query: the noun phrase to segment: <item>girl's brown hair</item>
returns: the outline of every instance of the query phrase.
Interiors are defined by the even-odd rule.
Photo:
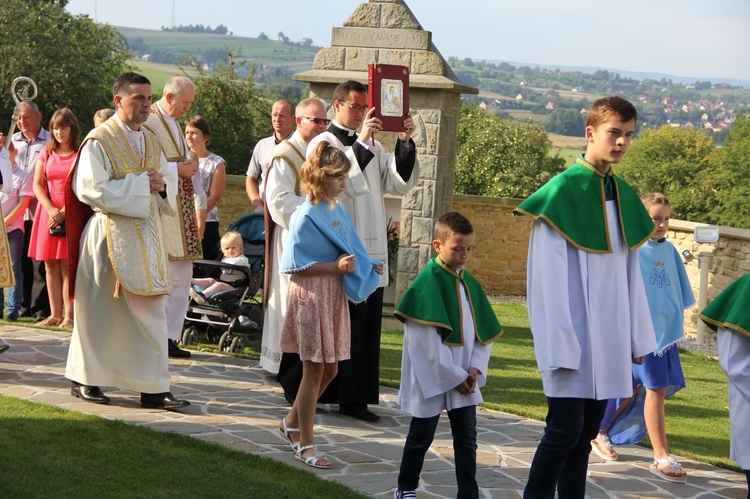
[[[206,145],[210,144],[211,135],[211,131],[210,126],[207,120],[200,115],[196,115],[185,120],[185,128],[189,125],[201,131],[203,135],[206,140]]]
[[[301,168],[300,179],[309,197],[310,203],[315,204],[328,200],[331,204],[331,209],[334,210],[334,200],[328,189],[328,180],[337,177],[346,177],[351,167],[351,163],[344,153],[326,141],[321,141],[312,152]]]
[[[70,146],[73,151],[77,151],[79,146],[79,125],[76,117],[69,108],[61,108],[54,113],[49,123],[49,128],[50,134],[47,148],[49,153],[56,151],[56,149],[62,145],[56,139],[53,132],[54,128],[70,127]]]

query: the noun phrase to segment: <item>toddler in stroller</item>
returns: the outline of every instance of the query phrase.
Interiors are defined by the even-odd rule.
[[[236,289],[232,284],[246,279],[245,274],[228,267],[222,267],[222,275],[220,281],[211,277],[199,278],[193,278],[191,282],[192,286],[189,292],[192,299],[197,303],[201,305],[205,304],[209,299],[218,293],[225,291],[230,291]],[[221,249],[223,256],[222,263],[228,263],[234,265],[251,267],[247,257],[242,253],[244,248],[242,236],[239,232],[233,231],[229,231],[221,237]],[[203,291],[196,290],[195,286],[200,286],[204,288]]]
[[[204,333],[207,340],[214,343],[218,342],[221,352],[242,353],[247,339],[259,334],[262,329],[263,315],[262,304],[255,296],[262,284],[264,268],[264,243],[265,235],[263,213],[248,213],[231,224],[220,243],[224,257],[222,261],[198,260],[194,262],[194,276],[190,293],[191,298],[185,320],[182,343],[187,346],[197,346],[200,338]]]

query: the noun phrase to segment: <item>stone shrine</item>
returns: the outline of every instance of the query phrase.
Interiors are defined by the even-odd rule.
[[[451,209],[454,183],[456,144],[461,93],[477,94],[478,90],[461,82],[431,41],[431,32],[424,30],[403,0],[372,0],[359,5],[341,27],[333,27],[331,46],[320,50],[315,57],[312,70],[294,75],[295,80],[310,83],[311,96],[321,97],[330,106],[333,91],[338,84],[349,79],[360,81],[366,85],[368,80],[367,67],[369,63],[394,64],[410,67],[409,98],[417,130],[412,136],[416,145],[421,171],[421,182],[402,199],[400,210],[400,233],[395,300],[399,298],[419,271],[434,254],[431,246],[434,223],[441,214]],[[392,151],[398,134],[382,132],[377,137],[388,151]]]

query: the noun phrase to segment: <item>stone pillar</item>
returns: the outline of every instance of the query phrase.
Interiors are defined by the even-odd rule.
[[[478,93],[477,89],[464,85],[453,72],[431,41],[431,33],[423,29],[403,0],[372,0],[359,5],[341,27],[333,27],[331,46],[321,49],[315,57],[312,70],[294,75],[295,80],[311,83],[311,94],[321,98],[330,104],[333,91],[339,83],[351,79],[367,84],[367,65],[371,63],[394,64],[410,67],[410,106],[418,112],[415,117],[417,131],[413,134],[421,170],[421,183],[403,198],[401,208],[401,230],[396,282],[396,299],[401,296],[411,281],[433,255],[431,244],[434,224],[439,215],[451,209],[455,172],[456,140],[461,93]],[[398,135],[394,133],[379,133],[378,138],[388,151],[392,151]]]

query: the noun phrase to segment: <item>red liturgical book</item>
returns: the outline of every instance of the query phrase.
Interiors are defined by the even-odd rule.
[[[382,131],[404,132],[403,123],[409,111],[409,68],[405,66],[370,63],[368,67],[368,106],[375,109],[374,116],[382,120],[383,126]]]

